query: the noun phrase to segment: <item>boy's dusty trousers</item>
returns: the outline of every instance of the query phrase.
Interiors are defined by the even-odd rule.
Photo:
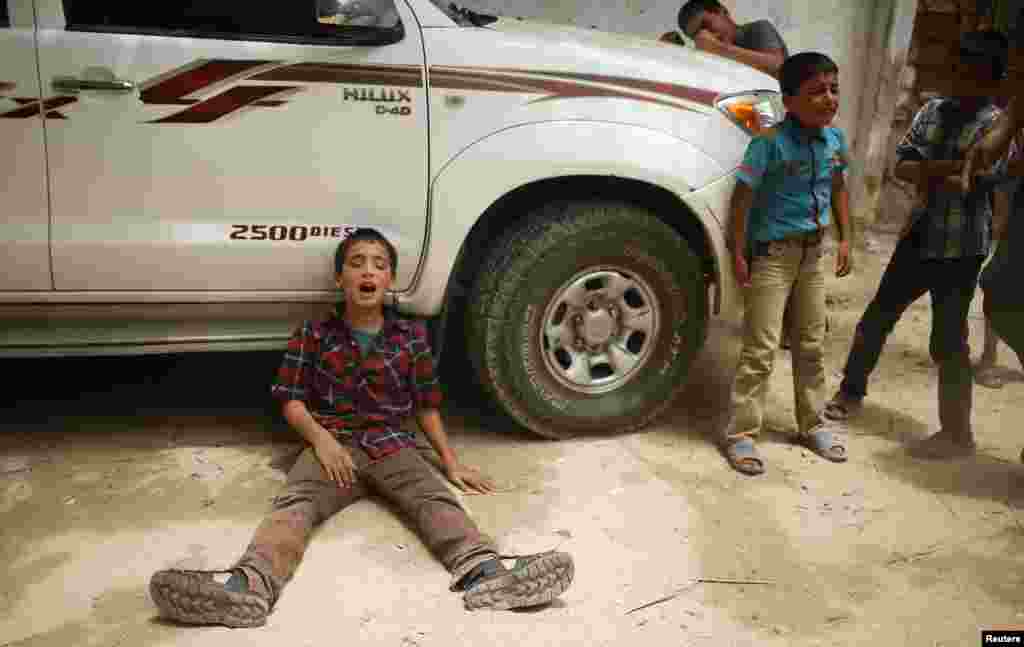
[[[329,480],[311,448],[306,447],[289,473],[284,491],[274,499],[272,511],[262,522],[237,566],[246,566],[261,572],[272,588],[272,603],[276,602],[301,560],[313,528],[368,493],[376,493],[388,500],[411,522],[426,545],[453,575],[452,586],[477,565],[496,556],[494,544],[482,534],[441,478],[414,449],[405,449],[374,462],[359,448],[349,448],[357,469],[357,480],[353,487],[347,488]]]

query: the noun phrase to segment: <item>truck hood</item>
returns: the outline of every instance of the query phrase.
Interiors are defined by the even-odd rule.
[[[537,47],[544,51],[547,64],[599,71],[602,75],[644,79],[648,81],[681,84],[721,94],[726,94],[756,90],[780,90],[776,79],[755,69],[719,56],[699,51],[694,47],[663,43],[654,39],[529,20],[500,18],[486,28],[501,32],[500,47],[512,49]]]

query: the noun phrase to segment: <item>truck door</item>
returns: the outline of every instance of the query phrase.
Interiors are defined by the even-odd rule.
[[[423,50],[416,20],[405,3],[307,0],[267,3],[238,0],[211,0],[207,2],[103,3],[40,0],[40,71],[43,84],[76,97],[63,119],[47,121],[53,218],[52,238],[56,289],[64,291],[314,291],[332,289],[333,252],[348,227],[376,226],[393,240],[399,251],[398,289],[410,283],[423,246],[426,222],[427,124]]]
[[[48,291],[52,289],[50,263],[44,134],[43,119],[57,121],[63,117],[63,99],[42,92],[39,83],[34,30],[34,14],[31,0],[0,0],[0,152],[0,199],[3,203],[3,215],[0,219],[0,291]]]

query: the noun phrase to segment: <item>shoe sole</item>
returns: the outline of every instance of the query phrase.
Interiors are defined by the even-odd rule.
[[[185,624],[198,625],[221,625],[234,628],[255,627],[265,624],[270,605],[261,597],[251,593],[237,593],[228,591],[221,585],[199,572],[179,571],[159,571],[150,580],[150,595],[163,616]]]
[[[552,553],[537,558],[525,566],[481,583],[465,594],[464,599],[465,607],[470,610],[485,608],[503,610],[537,606],[551,602],[565,592],[570,586],[574,576],[574,566],[571,556],[566,553]]]

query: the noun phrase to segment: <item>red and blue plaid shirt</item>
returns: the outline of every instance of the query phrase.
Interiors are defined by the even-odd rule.
[[[365,358],[339,310],[335,309],[326,320],[304,322],[290,340],[272,390],[272,396],[282,402],[303,400],[315,420],[341,440],[364,449],[372,459],[378,459],[408,447],[415,447],[415,433],[401,429],[402,421],[418,410],[436,409],[440,406],[442,397],[424,324],[386,314],[384,323]]]

